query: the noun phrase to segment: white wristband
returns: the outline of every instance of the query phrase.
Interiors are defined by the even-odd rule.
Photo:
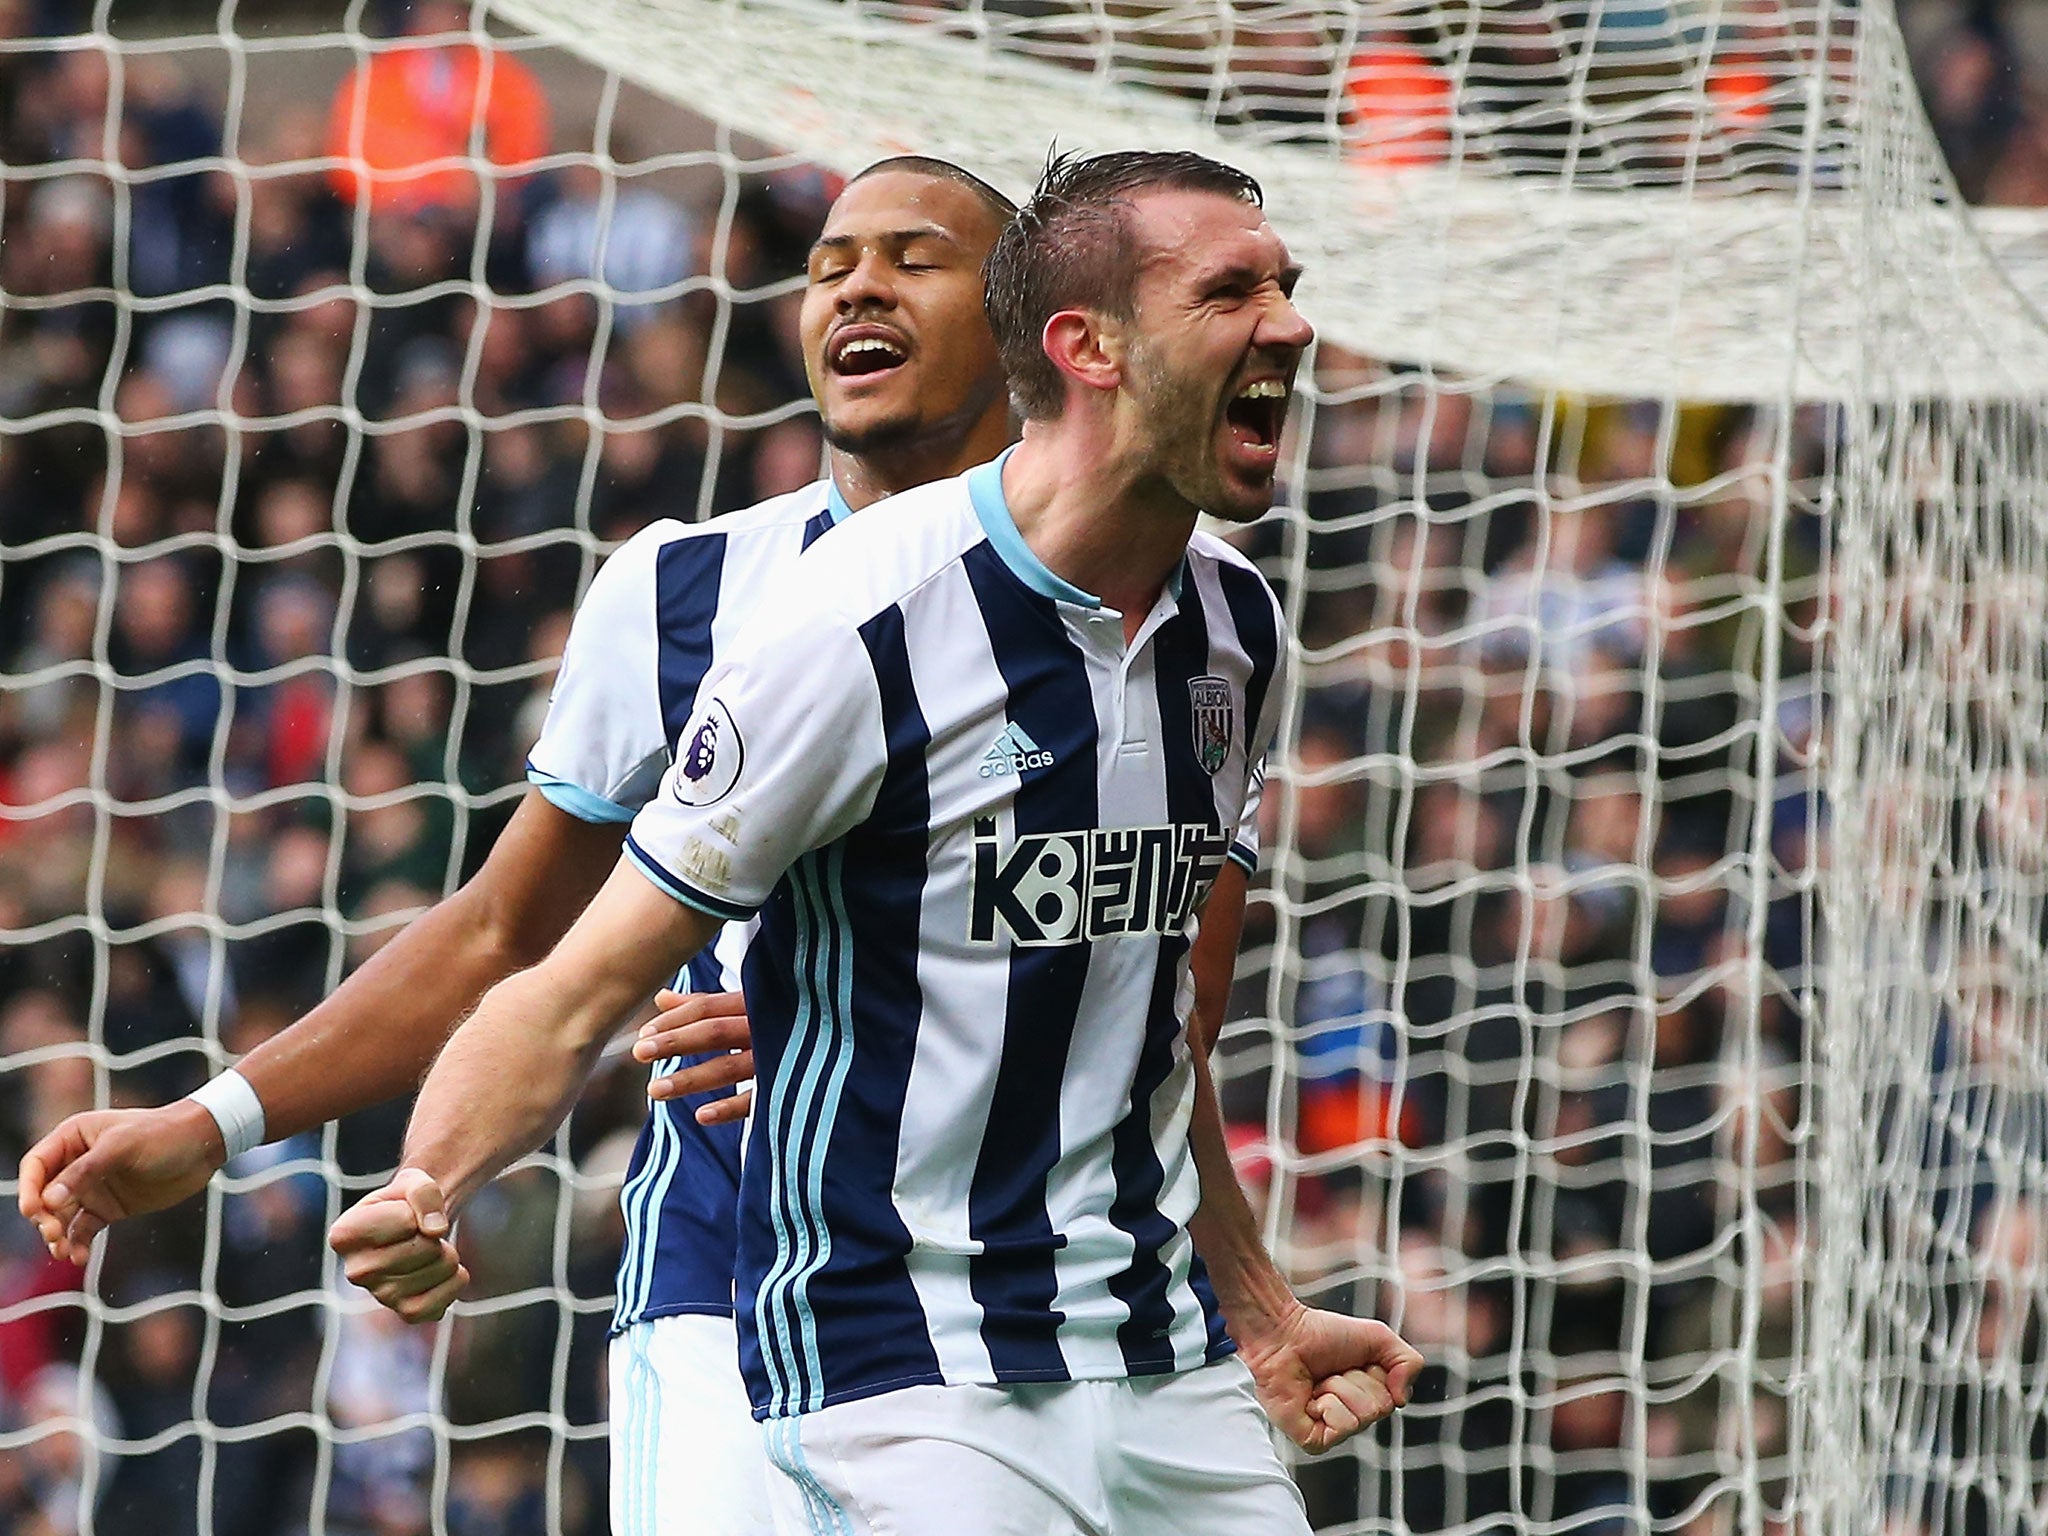
[[[213,1117],[223,1138],[227,1158],[231,1159],[265,1143],[265,1115],[262,1103],[251,1085],[238,1071],[229,1068],[190,1094],[188,1098],[204,1107]]]

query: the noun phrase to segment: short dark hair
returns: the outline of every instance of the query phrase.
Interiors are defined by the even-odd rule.
[[[1061,376],[1042,348],[1043,329],[1051,316],[1066,308],[1085,307],[1119,318],[1129,318],[1134,306],[1138,263],[1127,220],[1132,194],[1151,190],[1206,191],[1262,207],[1261,186],[1249,175],[1202,155],[1184,151],[1119,151],[1083,157],[1072,153],[1050,157],[1034,193],[1000,234],[985,267],[985,306],[1018,412],[1027,419],[1056,418],[1064,401]]]
[[[869,165],[848,180],[849,187],[871,176],[894,173],[912,174],[955,182],[972,192],[1000,226],[1007,226],[1017,213],[1017,207],[1009,198],[984,180],[954,163],[930,156],[905,154],[885,158]]]

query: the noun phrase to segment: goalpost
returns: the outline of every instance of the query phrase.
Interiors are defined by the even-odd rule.
[[[159,1098],[275,1027],[472,865],[509,808],[569,596],[636,518],[719,511],[815,469],[815,437],[781,330],[817,190],[805,178],[907,150],[950,158],[1021,194],[1050,148],[1196,147],[1259,176],[1321,336],[1287,440],[1284,505],[1246,539],[1287,605],[1303,666],[1268,780],[1267,851],[1219,1074],[1243,1174],[1303,1295],[1388,1317],[1431,1359],[1425,1392],[1390,1427],[1299,1469],[1318,1531],[1999,1536],[2048,1528],[2048,242],[2035,215],[1963,210],[1918,102],[1889,5],[1805,0],[506,0],[456,12],[495,69],[533,70],[554,106],[554,142],[510,155],[518,125],[478,115],[462,151],[419,171],[476,177],[474,214],[329,210],[333,249],[297,266],[280,234],[345,166],[295,114],[395,47],[356,0],[318,32],[288,33],[224,5],[209,28],[144,37],[106,4],[86,35],[0,41],[37,121],[84,124],[0,180],[0,232],[39,260],[0,273],[0,1070],[18,1137],[73,1107]],[[448,1326],[408,1335],[352,1301],[318,1239],[346,1201],[381,1180],[396,1123],[364,1120],[238,1162],[191,1211],[115,1236],[72,1295],[13,1231],[0,1257],[0,1462],[116,1525],[135,1489],[174,1490],[200,1531],[448,1529],[461,1511],[537,1499],[550,1532],[602,1522],[601,1339],[633,1072],[619,1062],[551,1147],[481,1198],[466,1225],[479,1283]],[[168,280],[159,233],[216,230]]]

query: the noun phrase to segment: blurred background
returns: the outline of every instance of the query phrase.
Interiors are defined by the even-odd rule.
[[[172,1099],[295,1018],[479,861],[516,800],[575,598],[604,551],[655,519],[713,517],[814,479],[822,453],[795,333],[798,273],[838,182],[542,45],[508,43],[478,86],[466,7],[436,0],[355,8],[351,25],[421,43],[366,66],[333,10],[241,5],[223,46],[211,9],[0,0],[0,1167],[73,1110]],[[1829,409],[1560,399],[1323,348],[1292,441],[1286,515],[1245,536],[1298,615],[1306,688],[1265,805],[1272,864],[1252,907],[1224,1079],[1239,1164],[1306,1295],[1394,1318],[1433,1361],[1422,1402],[1374,1446],[1303,1469],[1319,1527],[1607,1532],[1724,1530],[1739,1479],[1779,1491],[1796,1345],[1813,883],[1828,837],[1813,780],[1823,485],[1841,429]],[[554,1154],[501,1179],[465,1220],[475,1303],[445,1327],[414,1332],[342,1294],[322,1241],[334,1214],[392,1165],[404,1104],[242,1157],[205,1204],[117,1229],[89,1279],[50,1260],[12,1211],[0,1216],[0,1531],[406,1535],[439,1519],[462,1536],[604,1529],[603,1335],[620,1230],[615,1191],[644,1107],[642,1071],[616,1059],[594,1079]],[[1530,166],[1563,154],[1570,115],[1547,111],[1573,57],[1625,74],[1576,8],[1500,0],[1454,74],[1447,30],[1413,19],[1371,40],[1345,120],[1390,164],[1441,159],[1457,91],[1517,113]],[[2048,2],[1904,7],[1926,109],[1966,199],[2048,207]],[[1926,1153],[1986,1265],[2035,1274],[2043,1222],[1958,1144]],[[1248,135],[1287,134],[1290,60],[1328,74],[1328,42],[1261,8],[1222,120]],[[1732,26],[1709,121],[1730,155],[1773,153],[1768,61],[1783,35]],[[1986,954],[1974,1045],[1959,1023],[1930,1074],[1997,1045],[1999,965]],[[1903,1499],[1892,1535],[2019,1530],[1962,1499],[1943,1521]],[[2039,784],[1991,810],[2039,827]],[[363,131],[367,164],[293,168],[350,144]],[[1758,601],[1768,558],[1782,561],[1781,603]]]

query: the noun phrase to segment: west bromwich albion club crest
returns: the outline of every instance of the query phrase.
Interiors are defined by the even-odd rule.
[[[1197,758],[1204,771],[1212,776],[1220,770],[1227,758],[1232,740],[1234,711],[1230,686],[1225,679],[1214,676],[1200,676],[1189,681],[1193,743]]]

